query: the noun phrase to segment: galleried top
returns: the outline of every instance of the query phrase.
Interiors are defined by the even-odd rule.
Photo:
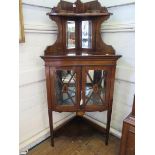
[[[54,21],[55,21],[58,27],[58,34],[57,39],[54,45],[48,46],[45,51],[45,55],[59,55],[59,53],[66,55],[66,53],[76,53],[75,55],[80,53],[82,55],[81,53],[90,53],[91,55],[99,53],[102,55],[112,55],[116,54],[112,46],[108,45],[107,45],[102,41],[101,32],[100,33],[101,28],[101,24],[110,17],[111,13],[109,13],[106,7],[102,7],[98,0],[89,2],[83,3],[79,0],[78,0],[74,3],[63,1],[62,0],[58,3],[57,7],[53,7],[50,13],[46,14]]]
[[[74,3],[72,3],[64,1],[61,0],[58,4],[58,6],[53,8],[52,9],[51,14],[54,13],[78,13],[76,14],[81,13],[103,13],[108,14],[108,11],[106,7],[102,7],[100,3],[97,1],[93,1],[85,3],[83,3],[79,0],[78,0]]]

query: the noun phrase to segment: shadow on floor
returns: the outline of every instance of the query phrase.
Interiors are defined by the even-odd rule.
[[[79,117],[72,119],[68,124],[67,124],[57,131],[56,130],[55,137],[55,146],[51,148],[50,142],[50,138],[49,138],[35,147],[29,151],[28,155],[118,155],[120,142],[120,139],[117,138],[111,135],[110,134],[109,143],[107,147],[105,144],[105,138],[104,134],[98,131],[87,123],[87,122]]]

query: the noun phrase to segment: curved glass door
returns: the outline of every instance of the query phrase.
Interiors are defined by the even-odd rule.
[[[57,104],[60,105],[73,105],[75,104],[76,90],[76,75],[75,71],[71,70],[57,70],[55,71],[56,79],[55,77],[56,92],[56,96]]]
[[[88,105],[97,104],[95,105],[100,105],[104,104],[105,100],[105,95],[106,79],[105,81],[106,77],[107,71],[101,70],[96,71],[94,70],[88,70],[87,73],[85,93],[86,97],[85,103]]]
[[[86,67],[85,71],[84,69],[85,76],[83,89],[84,93],[83,92],[84,105],[87,106],[99,106],[106,105],[107,101],[106,101],[108,93],[108,89],[109,83],[108,78],[109,72],[110,71],[105,68],[99,67]]]
[[[78,89],[79,83],[78,81],[79,69],[78,67],[72,68],[74,67],[62,67],[54,69],[54,86],[54,90],[53,90],[55,95],[54,96],[54,102],[55,106],[60,108],[63,107],[70,107],[75,108],[77,107],[78,97]]]

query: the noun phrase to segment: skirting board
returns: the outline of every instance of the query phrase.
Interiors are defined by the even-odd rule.
[[[85,118],[100,126],[104,128],[106,128],[106,125],[103,123],[87,115],[84,115]],[[112,128],[110,128],[110,133],[115,136],[119,138],[121,138],[121,132],[118,131]]]
[[[21,152],[23,152],[28,150],[41,142],[46,139],[50,136],[50,131],[49,127],[45,129],[38,133],[32,137],[26,140],[19,144],[20,153]],[[54,130],[58,128],[63,124],[67,122],[74,117],[75,117],[75,113],[71,114],[64,118],[58,121],[53,124]]]

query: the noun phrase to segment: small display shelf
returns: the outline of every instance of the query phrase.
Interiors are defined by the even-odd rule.
[[[67,16],[80,17],[80,18],[83,17],[92,17],[97,16],[95,17],[102,16],[108,16],[113,14],[111,13],[98,13],[95,12],[91,13],[47,13],[47,15],[52,16],[58,16],[69,17]]]
[[[105,44],[102,39],[100,30],[101,28],[101,24],[110,17],[111,13],[109,13],[106,7],[102,7],[98,1],[94,1],[83,3],[79,0],[74,3],[60,1],[56,7],[52,8],[51,12],[48,14],[49,18],[56,22],[58,29],[58,34],[56,42],[52,45],[48,46],[45,50],[44,56],[41,56],[45,62],[46,80],[47,89],[48,107],[49,117],[51,136],[51,141],[52,147],[54,144],[52,111],[63,112],[75,112],[79,115],[83,116],[85,112],[101,111],[107,111],[107,120],[105,144],[107,145],[108,143],[110,125],[112,109],[113,95],[115,75],[116,64],[117,60],[122,56],[120,55],[115,55],[115,51],[112,46]]]

